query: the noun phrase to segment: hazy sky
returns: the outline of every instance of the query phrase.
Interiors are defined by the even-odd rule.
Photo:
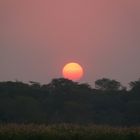
[[[66,63],[72,61],[80,63],[84,67],[85,74],[80,82],[85,82],[93,84],[95,80],[105,77],[118,80],[124,84],[137,79],[140,78],[140,0],[0,0],[0,81],[7,80],[20,80],[26,82],[30,80],[48,84],[52,78],[57,78],[62,76],[61,74],[62,68]]]

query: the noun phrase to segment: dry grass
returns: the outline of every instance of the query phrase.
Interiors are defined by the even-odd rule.
[[[0,128],[0,140],[140,140],[140,127],[122,128],[117,128],[108,126],[104,126],[88,125],[86,126],[69,124],[53,125],[42,125],[30,124],[26,125],[22,124],[23,125],[15,124],[10,124],[2,125],[1,123]]]

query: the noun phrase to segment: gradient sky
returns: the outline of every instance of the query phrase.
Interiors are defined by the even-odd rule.
[[[62,76],[61,73],[63,66],[67,63],[72,61],[80,63],[84,67],[85,74],[80,82],[86,82],[93,85],[95,80],[105,77],[118,80],[124,84],[137,79],[140,78],[140,0],[0,0],[0,81],[13,80],[18,80],[26,82],[31,80],[43,83],[48,83],[53,78],[57,78]]]

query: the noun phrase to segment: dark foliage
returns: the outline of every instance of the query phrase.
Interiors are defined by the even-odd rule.
[[[42,85],[39,83],[31,81],[29,84],[17,81],[15,82],[10,81],[4,82],[0,82],[0,122],[3,123],[51,123],[73,123],[86,124],[90,123],[99,124],[104,124],[118,126],[133,126],[140,125],[140,80],[136,81],[130,83],[131,88],[128,92],[125,88],[124,89],[118,81],[112,80],[106,78],[100,79],[95,82],[96,89],[91,88],[89,84],[80,84],[67,79],[60,78],[58,79],[53,79],[50,83],[46,85]]]

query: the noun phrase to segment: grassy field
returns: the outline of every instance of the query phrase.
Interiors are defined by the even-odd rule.
[[[140,127],[122,128],[117,128],[108,126],[104,126],[86,125],[88,126],[76,125],[65,124],[57,125],[37,125],[33,124],[25,125],[11,124],[3,125],[1,123],[0,128],[0,140],[140,140]]]

